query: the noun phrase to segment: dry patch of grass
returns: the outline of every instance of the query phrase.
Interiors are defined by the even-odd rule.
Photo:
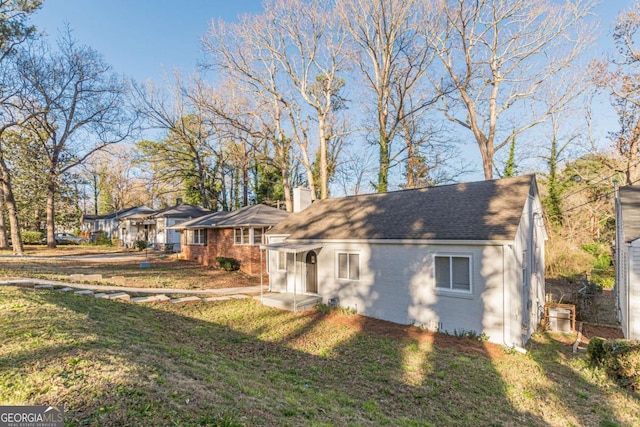
[[[0,290],[0,401],[10,405],[64,403],[69,426],[128,425],[180,426],[211,425],[373,425],[426,426],[633,426],[640,417],[639,397],[618,388],[599,371],[589,367],[582,355],[576,355],[565,345],[544,334],[535,336],[527,355],[506,353],[500,347],[347,314],[312,311],[296,314],[263,307],[251,299],[184,306],[165,305],[141,306],[68,294],[3,286]]]
[[[156,255],[151,255],[148,259],[152,265],[148,268],[140,268],[140,260],[134,260],[99,262],[92,260],[84,260],[76,258],[68,259],[64,257],[46,258],[32,258],[6,257],[0,258],[0,277],[8,278],[21,277],[45,279],[63,281],[69,280],[68,276],[74,274],[94,275],[99,273],[104,279],[100,281],[93,281],[89,283],[141,287],[178,289],[214,289],[230,287],[259,285],[260,281],[259,277],[248,276],[240,272],[227,272],[218,269],[205,267],[195,262],[179,260],[174,256],[160,258]],[[113,281],[112,277],[123,277],[124,280]],[[83,280],[74,279],[75,283]]]

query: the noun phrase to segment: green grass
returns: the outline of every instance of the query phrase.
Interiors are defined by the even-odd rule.
[[[0,286],[0,402],[5,405],[64,404],[68,426],[120,426],[387,425],[410,426],[640,426],[640,402],[638,396],[620,389],[600,372],[589,367],[583,357],[545,334],[537,335],[528,354],[509,354],[490,344],[397,326],[346,313],[323,313],[316,311],[296,314],[267,308],[250,299],[183,306],[165,305],[141,306],[62,293]]]

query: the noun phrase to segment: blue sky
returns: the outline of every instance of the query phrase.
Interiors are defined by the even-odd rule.
[[[262,3],[257,0],[54,0],[44,0],[43,8],[34,15],[32,21],[37,28],[53,37],[67,22],[78,41],[90,46],[102,54],[115,71],[141,81],[149,79],[161,81],[165,71],[169,73],[175,68],[188,73],[195,70],[202,57],[199,39],[206,31],[212,19],[235,20],[239,14],[260,12]]]
[[[141,81],[152,79],[157,81],[162,79],[164,70],[170,72],[174,67],[188,73],[195,70],[202,56],[199,39],[206,31],[211,20],[221,18],[227,21],[234,21],[239,14],[260,12],[261,0],[48,0],[44,0],[44,5],[33,18],[33,23],[41,30],[52,36],[67,22],[80,42],[89,45],[101,53],[117,72]],[[619,10],[632,4],[634,0],[604,0],[595,10],[601,21],[601,41],[594,49],[604,51],[611,46],[610,28]]]

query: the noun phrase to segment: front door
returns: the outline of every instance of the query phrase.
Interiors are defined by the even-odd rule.
[[[313,251],[309,251],[306,256],[306,292],[311,293],[318,293],[317,282],[317,254]]]

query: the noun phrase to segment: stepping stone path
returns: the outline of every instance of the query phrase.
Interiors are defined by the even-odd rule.
[[[163,294],[160,295],[156,295],[145,297],[140,297],[132,298],[131,301],[135,303],[141,303],[162,302],[168,302],[172,299]]]
[[[78,295],[89,295],[93,296],[97,299],[102,299],[119,300],[136,303],[145,303],[170,302],[173,304],[185,304],[201,302],[207,302],[226,301],[234,299],[245,299],[251,297],[242,294],[205,297],[191,296],[176,298],[172,298],[163,294],[156,294],[132,298],[127,292],[114,292],[110,293],[104,292],[100,292],[94,293],[94,291],[89,289],[78,289],[67,286],[63,287],[57,285],[44,283],[34,285],[34,290],[54,290],[58,292],[72,292]],[[74,275],[77,276],[83,276],[84,280],[92,275]]]
[[[185,304],[197,302],[201,302],[202,300],[201,298],[194,296],[189,296],[191,297],[187,297],[171,299],[171,303],[176,304]]]
[[[117,292],[119,293],[114,293],[109,295],[108,298],[114,300],[120,300],[129,301],[131,300],[131,296],[128,294],[124,292]]]
[[[216,297],[210,297],[202,298],[202,301],[205,302],[224,301],[229,300],[232,298],[228,296],[218,296]]]

